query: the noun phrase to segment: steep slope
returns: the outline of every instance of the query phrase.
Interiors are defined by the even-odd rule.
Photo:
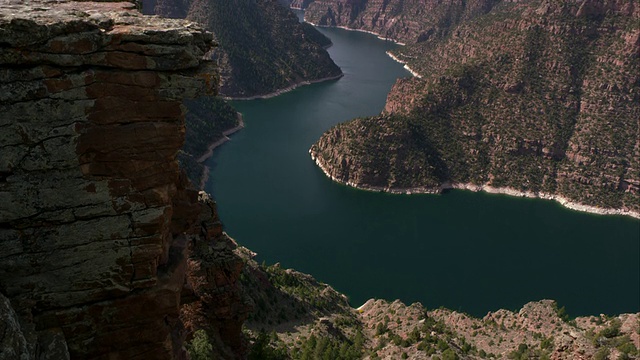
[[[628,1],[529,1],[497,5],[489,14],[458,26],[444,39],[416,44],[395,51],[394,55],[422,75],[422,79],[415,78],[398,81],[388,96],[385,113],[377,117],[355,120],[329,130],[311,149],[312,155],[329,176],[353,186],[403,192],[408,191],[436,192],[451,186],[554,198],[580,209],[597,212],[640,213],[639,133],[640,105],[640,88],[638,47],[640,40],[639,5]]]
[[[211,55],[220,68],[222,80],[220,93],[226,97],[242,98],[266,95],[284,90],[300,84],[341,76],[341,71],[333,62],[323,47],[327,45],[326,41],[313,27],[301,25],[296,16],[275,0],[259,0],[255,1],[241,0],[192,0],[188,1],[158,0],[156,7],[157,14],[171,17],[186,18],[205,24],[215,35],[220,45]]]
[[[197,312],[187,311],[196,305],[203,310],[218,353],[228,358],[243,354],[240,327],[251,306],[244,302],[238,280],[243,262],[230,251],[212,202],[190,187],[175,158],[185,138],[183,99],[215,91],[210,72],[201,75],[203,55],[211,48],[212,35],[194,23],[141,16],[131,3],[48,1],[17,2],[0,0],[0,149],[0,343],[1,359],[40,359],[47,358],[184,359],[183,341],[193,330]]]
[[[255,301],[256,308],[245,324],[253,339],[252,355],[257,359],[422,359],[436,358],[449,359],[482,359],[486,358],[531,359],[605,359],[636,358],[640,344],[640,314],[622,314],[618,316],[589,316],[572,319],[554,301],[544,300],[525,304],[519,311],[499,310],[478,318],[446,309],[427,310],[419,302],[408,306],[399,301],[370,300],[357,309],[350,308],[344,295],[306,275],[290,269],[283,269],[278,264],[270,266],[259,265],[251,259],[255,254],[240,248],[240,253],[248,263],[244,271],[243,284]]]
[[[438,38],[446,35],[451,27],[461,22],[489,12],[494,5],[501,0],[473,0],[469,1],[453,0],[316,0],[306,5],[305,20],[311,23],[323,26],[339,26],[373,32],[383,37],[406,43],[422,42],[434,37]]]

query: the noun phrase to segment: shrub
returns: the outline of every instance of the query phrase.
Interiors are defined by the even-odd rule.
[[[213,358],[213,347],[209,341],[207,333],[203,330],[199,330],[194,333],[194,337],[191,342],[187,345],[187,349],[191,359],[194,360],[209,360]]]

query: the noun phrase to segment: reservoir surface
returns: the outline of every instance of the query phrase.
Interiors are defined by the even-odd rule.
[[[321,32],[330,37],[334,44],[328,51],[346,75],[340,80],[305,86],[272,99],[232,102],[233,106],[244,115],[245,129],[233,135],[231,141],[216,149],[208,163],[211,173],[206,189],[216,198],[225,230],[241,244],[258,253],[258,260],[308,273],[346,294],[353,306],[359,306],[371,297],[408,302],[420,301],[429,308],[442,306],[480,316],[500,308],[517,309],[529,301],[554,298],[571,316],[608,313],[640,312],[640,221],[622,216],[598,216],[569,210],[552,201],[519,198],[454,190],[444,195],[395,195],[357,190],[332,182],[313,163],[308,153],[309,148],[329,127],[356,117],[377,114],[383,109],[387,93],[396,79],[411,75],[384,53],[397,46],[366,33],[322,28]]]

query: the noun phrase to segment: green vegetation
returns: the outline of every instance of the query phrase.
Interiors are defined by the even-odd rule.
[[[550,351],[542,349],[532,349],[526,344],[523,343],[518,346],[517,350],[515,350],[509,353],[508,356],[509,359],[520,360],[537,359],[546,360],[550,360]]]
[[[476,347],[495,346],[512,350],[504,354],[503,358],[518,360],[529,359],[549,360],[551,356],[562,344],[556,344],[555,336],[564,336],[567,324],[574,326],[576,322],[582,323],[582,319],[570,319],[563,307],[551,302],[541,305],[550,307],[563,322],[554,319],[553,312],[548,321],[555,323],[553,337],[540,332],[529,332],[526,325],[519,325],[517,317],[490,317],[483,320],[470,318],[470,323],[445,309],[427,312],[424,308],[377,301],[357,312],[350,308],[343,296],[309,276],[289,269],[284,269],[279,265],[259,265],[252,260],[247,260],[247,274],[240,279],[256,303],[256,311],[247,323],[247,333],[252,343],[250,359],[358,359],[368,356],[375,360],[393,353],[394,358],[462,359],[471,358],[495,359],[501,356]],[[591,353],[597,358],[605,359],[613,352],[621,354],[619,359],[629,359],[637,356],[638,352],[628,334],[623,331],[623,324],[628,318],[592,318],[592,323],[599,323],[598,331],[592,330],[587,334],[577,326],[574,330],[592,341]],[[522,317],[538,322],[534,311]],[[293,334],[281,329],[295,329]]]
[[[307,339],[303,343],[299,348],[295,348],[292,352],[292,359],[297,360],[356,360],[362,358],[363,346],[362,334],[358,333],[354,339],[341,341],[335,339],[331,339],[327,337],[317,337],[313,334]]]
[[[603,337],[609,339],[616,337],[620,334],[620,331],[621,323],[619,319],[615,319],[611,321],[611,325],[608,327],[599,332],[598,337]]]
[[[272,359],[360,359],[365,341],[362,331],[362,325],[347,302],[345,297],[326,285],[318,282],[310,276],[288,269],[284,269],[278,264],[268,266],[264,263],[260,265],[249,259],[240,280],[247,293],[254,301],[255,307],[246,324],[249,334],[254,334],[255,340],[251,351],[255,359],[267,358]],[[275,330],[282,325],[306,328],[305,335],[298,335],[294,341],[290,334],[276,333]],[[281,338],[289,339],[286,343]],[[271,331],[270,336],[264,335]]]
[[[191,342],[187,344],[187,348],[189,355],[192,360],[209,360],[213,358],[213,347],[209,341],[206,331],[202,330],[199,330],[194,333],[194,336]]]
[[[260,332],[254,342],[250,349],[248,357],[249,360],[285,360],[289,358],[286,352],[283,348],[277,347],[272,346],[272,342],[277,343],[277,335],[271,336],[268,335],[264,332]]]
[[[297,299],[306,303],[320,313],[331,313],[335,311],[340,311],[341,306],[348,306],[345,299],[340,296],[336,291],[324,291],[328,288],[326,284],[321,284],[306,275],[290,270],[283,269],[278,265],[273,265],[265,268],[264,269],[268,275],[270,283],[279,290]],[[342,323],[348,323],[354,321],[344,316],[340,318]]]
[[[566,311],[566,308],[563,306],[559,308],[558,307],[556,302],[554,305],[554,310],[555,310],[558,317],[564,322],[569,322],[570,320],[570,318]]]
[[[602,328],[599,332],[595,333],[593,331],[588,335],[591,339],[594,346],[598,349],[594,356],[594,359],[607,359],[612,349],[617,349],[620,353],[620,359],[627,359],[636,357],[640,353],[628,335],[621,334],[622,321],[618,318],[612,318],[614,319],[605,318],[604,321],[608,321],[608,326]],[[599,318],[595,321],[600,325],[604,322],[602,318]]]

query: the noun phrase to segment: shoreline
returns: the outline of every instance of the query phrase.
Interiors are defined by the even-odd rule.
[[[196,161],[201,164],[212,156],[214,149],[231,140],[229,136],[239,131],[245,127],[242,114],[237,112],[238,125],[222,132],[222,137],[213,142],[208,145],[206,152],[199,157]],[[203,164],[203,171],[202,176],[200,180],[199,186],[199,190],[203,190],[205,185],[208,180],[209,174],[209,167]]]
[[[534,198],[554,201],[566,208],[576,211],[599,215],[617,215],[628,216],[636,219],[640,219],[640,213],[621,209],[602,208],[590,205],[574,202],[561,195],[538,192],[522,191],[507,187],[494,187],[487,185],[479,185],[467,183],[455,183],[447,182],[436,188],[419,187],[413,188],[394,189],[382,187],[360,185],[350,182],[345,182],[338,179],[331,175],[328,170],[310,150],[309,151],[312,159],[325,175],[335,182],[352,187],[357,189],[376,192],[384,192],[394,194],[441,194],[446,190],[456,189],[477,192],[485,192],[491,194],[501,194],[515,197]]]
[[[313,80],[306,80],[293,84],[289,86],[264,95],[258,95],[247,97],[235,97],[227,96],[221,97],[226,101],[245,101],[261,99],[267,99],[275,97],[286,93],[296,89],[303,86],[319,83],[327,81],[336,80],[341,78],[345,75],[341,72],[339,75],[326,77],[324,78]]]
[[[311,22],[304,19],[305,22],[316,27],[325,28],[338,28],[350,31],[354,31],[368,33],[377,36],[379,39],[392,42],[399,45],[404,46],[407,44],[397,40],[390,38],[384,37],[380,34],[372,31],[360,29],[351,28],[344,26],[319,25]]]
[[[535,198],[554,201],[566,208],[577,211],[600,215],[618,215],[629,216],[636,219],[640,219],[640,213],[632,211],[627,211],[622,209],[602,208],[575,202],[561,195],[539,192],[523,191],[508,187],[495,187],[488,185],[480,185],[465,183],[454,183],[452,184],[443,184],[442,189],[445,190],[451,189],[468,190],[476,192],[484,192],[492,194],[501,194],[516,197],[531,198]]]
[[[394,60],[399,63],[404,65],[404,68],[412,74],[413,76],[421,79],[422,77],[423,76],[408,66],[407,62],[402,60],[401,60],[391,53],[391,51],[387,51],[386,54]]]

